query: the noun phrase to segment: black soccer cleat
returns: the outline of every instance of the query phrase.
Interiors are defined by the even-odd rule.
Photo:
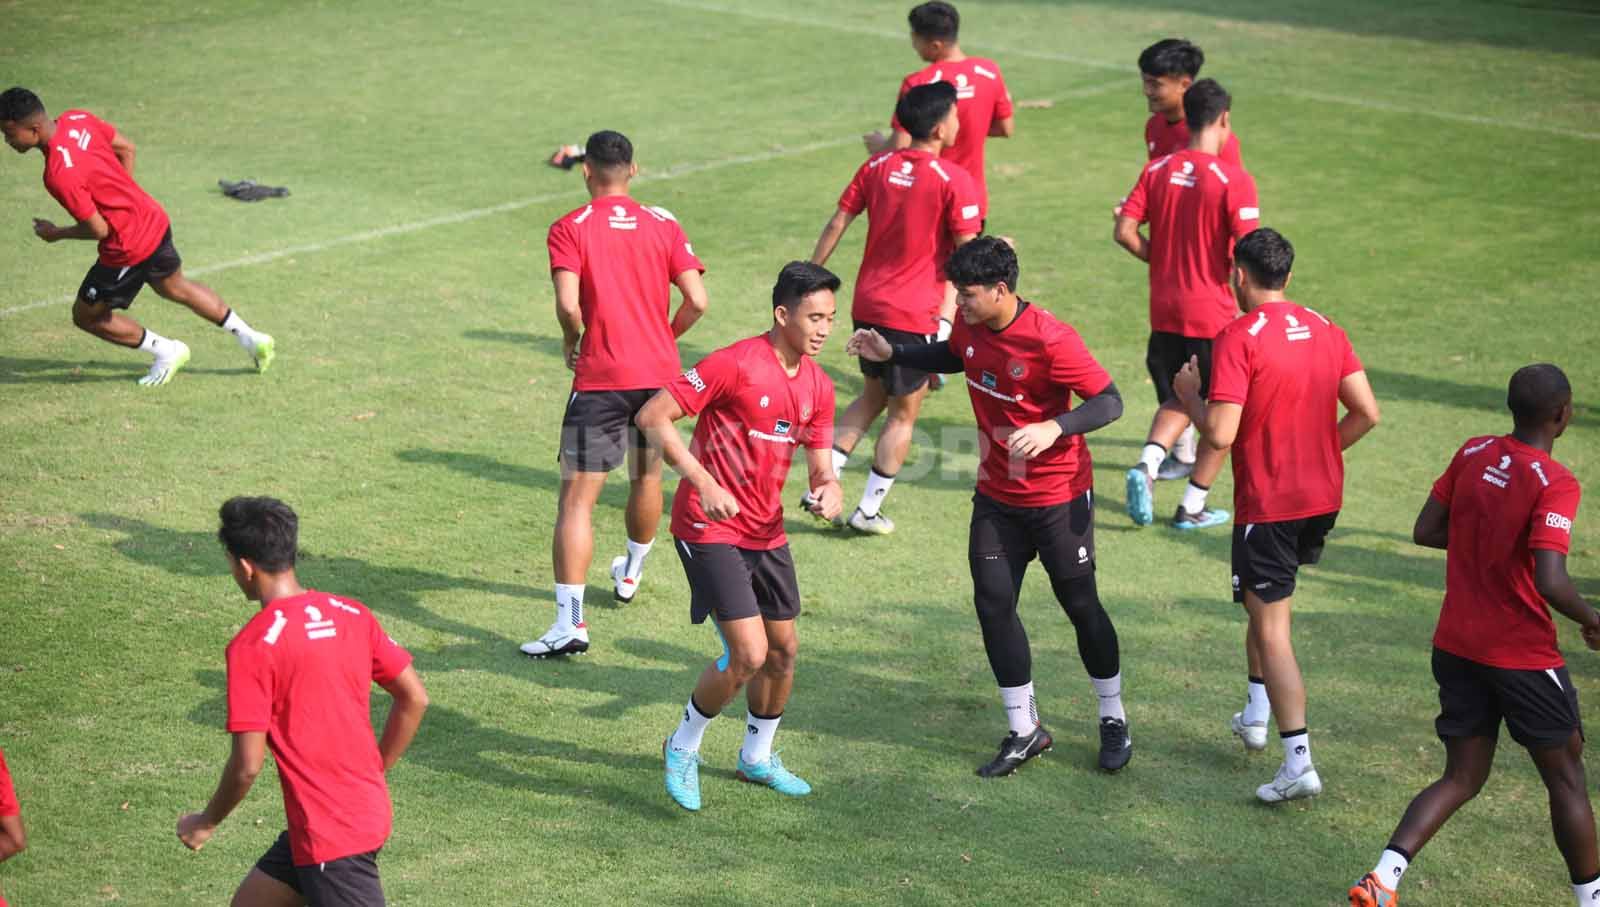
[[[1009,733],[1001,742],[997,756],[988,763],[976,769],[976,773],[982,777],[1002,777],[1012,774],[1025,762],[1042,753],[1049,751],[1053,745],[1053,739],[1047,729],[1038,724],[1030,735],[1020,736],[1014,732]]]
[[[1098,759],[1099,769],[1112,773],[1119,771],[1130,761],[1132,749],[1126,720],[1107,717],[1100,719],[1100,733],[1101,743]]]

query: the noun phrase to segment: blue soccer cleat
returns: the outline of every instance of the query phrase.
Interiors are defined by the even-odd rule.
[[[775,753],[763,762],[755,764],[745,763],[741,754],[737,766],[737,778],[748,783],[763,784],[782,794],[792,797],[804,796],[812,792],[809,784],[785,768]]]
[[[1230,514],[1228,510],[1206,508],[1196,513],[1187,512],[1180,503],[1171,524],[1173,528],[1183,531],[1199,530],[1223,525],[1229,522]]]
[[[698,751],[682,750],[671,746],[669,737],[663,741],[664,771],[665,787],[670,797],[682,807],[691,811],[698,811],[701,807],[701,799],[698,772],[700,761]]]
[[[1137,466],[1128,470],[1126,477],[1126,493],[1127,513],[1136,525],[1145,526],[1153,522],[1153,481],[1147,469],[1142,466]]]

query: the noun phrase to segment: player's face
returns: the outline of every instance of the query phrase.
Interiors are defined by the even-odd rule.
[[[992,320],[997,315],[1000,293],[997,285],[992,287],[979,284],[957,287],[957,305],[963,319],[969,326]]]
[[[807,295],[788,313],[787,323],[784,327],[785,335],[793,347],[810,356],[817,356],[831,332],[836,312],[836,299],[832,290],[822,289]]]
[[[24,153],[38,146],[39,142],[39,130],[36,124],[8,120],[0,123],[0,132],[3,132],[6,143],[18,153]]]
[[[1143,91],[1147,99],[1147,105],[1150,112],[1169,114],[1182,110],[1183,95],[1193,81],[1187,76],[1156,76],[1148,74],[1142,74]]]

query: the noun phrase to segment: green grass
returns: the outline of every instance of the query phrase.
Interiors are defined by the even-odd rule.
[[[846,539],[791,522],[806,611],[798,685],[778,745],[818,792],[795,803],[732,781],[740,713],[709,730],[704,813],[682,814],[661,791],[658,748],[715,640],[687,622],[683,574],[662,546],[632,607],[606,603],[605,567],[623,542],[620,479],[599,506],[589,658],[534,664],[514,648],[549,624],[555,432],[567,388],[546,274],[545,226],[585,197],[577,179],[540,163],[551,146],[608,126],[633,136],[646,176],[636,194],[676,212],[707,265],[713,311],[684,341],[685,362],[765,327],[770,280],[784,260],[805,255],[862,153],[849,138],[884,123],[898,78],[917,65],[902,35],[905,0],[384,3],[63,4],[11,1],[5,79],[103,115],[140,145],[139,179],[169,210],[190,269],[526,199],[517,209],[220,270],[204,278],[280,344],[274,372],[259,379],[229,338],[147,292],[132,314],[195,348],[192,368],[157,393],[135,387],[144,359],[76,333],[62,303],[0,316],[0,739],[16,774],[33,846],[0,870],[13,904],[221,904],[284,821],[272,771],[202,854],[187,853],[171,835],[178,813],[204,805],[225,756],[222,647],[248,615],[212,538],[217,503],[233,493],[274,493],[301,511],[306,582],[366,600],[417,658],[435,704],[392,782],[398,819],[382,868],[395,905],[520,904],[544,899],[628,903],[993,903],[1017,897],[1077,903],[1340,903],[1347,883],[1370,866],[1407,801],[1440,767],[1427,648],[1442,584],[1442,557],[1410,546],[1408,529],[1430,483],[1463,437],[1504,430],[1503,381],[1535,358],[1562,363],[1577,389],[1579,417],[1556,454],[1585,481],[1600,471],[1593,288],[1600,280],[1597,156],[1600,22],[1591,3],[1309,3],[965,3],[967,49],[998,58],[1018,98],[1054,98],[1053,109],[1020,111],[1018,137],[991,145],[992,227],[1019,240],[1023,293],[1077,325],[1128,396],[1129,414],[1090,440],[1100,470],[1100,590],[1120,632],[1137,756],[1119,778],[1092,772],[1092,701],[1070,630],[1039,574],[1023,590],[1043,713],[1059,734],[1056,752],[1006,782],[971,775],[1005,730],[971,610],[964,550],[972,455],[919,447],[924,477],[896,488],[888,508],[902,529],[890,539]],[[1385,423],[1350,454],[1346,507],[1322,566],[1305,573],[1296,605],[1316,755],[1329,791],[1311,804],[1264,810],[1250,796],[1278,760],[1244,757],[1223,724],[1242,698],[1241,616],[1227,598],[1226,535],[1132,529],[1120,512],[1121,471],[1135,457],[1153,405],[1143,371],[1145,271],[1111,244],[1109,209],[1138,173],[1143,106],[1131,61],[1146,43],[1173,33],[1196,39],[1236,97],[1235,121],[1266,215],[1301,252],[1293,296],[1338,320],[1352,335],[1384,406]],[[1524,756],[1509,748],[1489,786],[1424,853],[1406,879],[1406,904],[1563,903],[1565,876],[1548,831],[1542,786]],[[30,236],[28,216],[59,217],[31,156],[0,165],[0,310],[68,295],[93,257],[89,245],[45,247]],[[971,442],[967,399],[946,391],[926,408],[930,436]],[[1593,505],[1579,515],[1571,567],[1586,593],[1600,594]],[[246,206],[219,197],[214,180],[247,176],[292,187],[292,198]],[[822,357],[845,399],[860,387],[839,336]],[[1583,696],[1600,696],[1600,669],[1563,627]],[[852,277],[865,229],[855,229],[833,263]]]

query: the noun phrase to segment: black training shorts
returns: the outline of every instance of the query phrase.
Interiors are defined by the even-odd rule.
[[[969,559],[975,564],[981,560],[1002,558],[1013,564],[1027,564],[1037,555],[1049,575],[1055,579],[1079,577],[1093,573],[1095,568],[1092,491],[1086,491],[1074,499],[1055,505],[1040,507],[1024,507],[1005,504],[981,493],[975,493],[969,536]]]
[[[309,907],[384,907],[385,903],[377,866],[377,850],[319,864],[296,866],[293,862],[288,832],[284,831],[257,863],[255,867],[268,876],[289,886],[303,897]]]
[[[885,362],[874,362],[862,357],[859,361],[861,374],[883,382],[889,397],[909,396],[922,389],[927,383],[931,373],[901,365],[895,365]],[[937,335],[921,334],[884,327],[865,322],[852,322],[855,329],[873,329],[893,345],[912,345],[932,342]]]
[[[1174,376],[1193,357],[1198,357],[1201,382],[1200,397],[1209,398],[1212,363],[1212,339],[1186,337],[1178,334],[1157,331],[1151,333],[1148,341],[1146,363],[1160,404],[1164,404],[1175,397],[1172,384]]]
[[[156,251],[138,264],[127,266],[111,266],[97,262],[90,268],[80,286],[77,297],[81,300],[115,309],[127,309],[146,283],[172,275],[181,268],[181,259],[172,242],[172,233],[169,227]]]
[[[1290,597],[1295,590],[1297,571],[1300,566],[1316,564],[1320,559],[1328,532],[1334,527],[1338,515],[1337,511],[1302,519],[1278,522],[1234,525],[1232,548],[1232,580],[1234,601],[1243,604],[1245,591],[1253,592],[1262,603],[1271,603]]]
[[[1528,749],[1565,746],[1574,731],[1582,732],[1577,692],[1565,666],[1542,670],[1518,670],[1493,667],[1435,648],[1432,657],[1432,670],[1439,687],[1440,714],[1436,720],[1436,731],[1440,739],[1466,737],[1497,737],[1502,718],[1515,741]]]
[[[723,543],[697,543],[674,539],[691,591],[690,613],[691,623],[702,624],[709,614],[719,622],[759,616],[768,621],[794,620],[800,613],[800,601],[794,564],[787,544],[768,550],[746,549]]]
[[[581,472],[609,472],[624,462],[629,448],[644,449],[648,443],[633,421],[638,412],[658,392],[654,389],[630,390],[613,390],[573,391],[563,417],[559,460],[570,470]]]

